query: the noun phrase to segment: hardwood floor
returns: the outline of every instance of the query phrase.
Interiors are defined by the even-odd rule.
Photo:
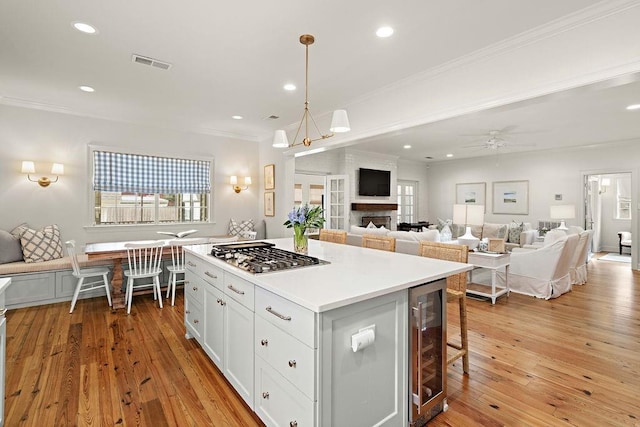
[[[68,303],[13,310],[7,313],[6,426],[46,426],[136,425],[147,426],[255,426],[261,425],[230,387],[196,342],[184,338],[183,297],[176,298],[176,307],[157,308],[150,295],[135,298],[131,316],[123,310],[114,313],[108,310],[105,297],[79,301],[73,314],[68,313]],[[589,265],[589,283],[555,300],[545,301],[516,294],[500,298],[493,307],[489,302],[467,299],[471,371],[469,376],[462,376],[461,360],[449,367],[448,378],[449,410],[437,416],[429,426],[640,426],[640,273],[631,271],[628,264],[594,260]],[[450,332],[459,331],[455,309],[449,309]]]

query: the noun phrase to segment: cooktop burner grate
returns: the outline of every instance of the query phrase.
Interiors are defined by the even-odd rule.
[[[284,250],[275,247],[274,243],[262,242],[240,242],[238,243],[219,245],[214,245],[211,252],[211,255],[228,263],[236,267],[254,274],[285,270],[316,265],[328,264],[328,262],[314,257]]]

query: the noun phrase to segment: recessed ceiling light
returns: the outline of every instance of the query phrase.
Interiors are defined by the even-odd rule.
[[[79,89],[85,92],[90,92],[88,93],[95,92],[95,89],[93,87],[87,86],[79,86]]]
[[[640,109],[640,104],[633,104],[628,106],[625,108],[628,110],[636,110]]]
[[[403,148],[405,149],[409,149],[413,147],[410,145],[404,145]]]
[[[376,35],[381,38],[386,38],[391,36],[394,32],[393,28],[392,28],[388,26],[384,26],[379,28],[378,28],[376,32]]]
[[[98,30],[94,27],[88,24],[80,22],[76,22],[72,23],[72,25],[75,29],[84,33],[89,34],[96,34]]]
[[[242,120],[243,118],[243,116],[238,115],[234,115],[233,114],[232,119],[238,120]]]
[[[447,156],[445,157],[449,158],[453,157],[453,154],[449,153],[445,155]]]
[[[284,89],[288,91],[292,91],[296,90],[296,86],[293,84],[289,83],[284,85]]]

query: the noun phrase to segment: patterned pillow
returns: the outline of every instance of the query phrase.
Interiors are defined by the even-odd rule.
[[[450,220],[445,220],[438,218],[437,219],[437,223],[436,228],[439,230],[437,231],[442,231],[446,224],[447,225],[451,226],[452,225],[452,221]]]
[[[519,223],[514,220],[511,224],[510,222],[509,231],[508,242],[516,244],[520,244],[520,235],[522,232],[524,228],[524,223]]]
[[[240,236],[244,232],[254,231],[254,225],[253,220],[242,221],[239,225],[234,219],[230,219],[228,234],[234,236]]]
[[[27,263],[40,262],[63,258],[63,248],[60,236],[60,232],[57,225],[50,225],[44,227],[38,231],[28,228],[23,231],[20,238],[23,252],[24,260]]]
[[[22,223],[14,228],[10,233],[15,237],[19,239],[24,231],[29,229],[30,228],[27,223]]]

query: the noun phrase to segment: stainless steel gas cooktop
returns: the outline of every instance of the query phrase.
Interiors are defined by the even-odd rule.
[[[254,274],[285,270],[317,265],[328,264],[328,262],[317,258],[277,248],[273,243],[265,242],[239,242],[230,244],[214,245],[211,252],[211,255],[228,263],[236,267]]]

